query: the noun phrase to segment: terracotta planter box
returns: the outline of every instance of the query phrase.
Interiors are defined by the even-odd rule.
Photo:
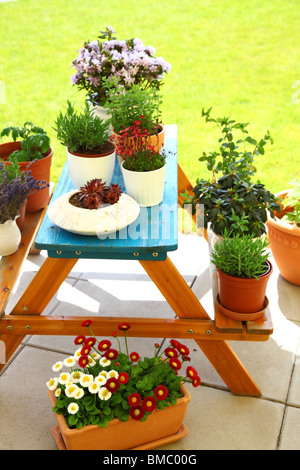
[[[171,442],[185,436],[189,432],[185,429],[185,433],[179,433],[191,396],[186,388],[183,384],[180,389],[184,396],[177,400],[176,406],[171,406],[163,410],[155,411],[149,416],[145,422],[140,422],[130,418],[125,422],[121,422],[117,419],[111,420],[106,428],[101,428],[96,425],[89,425],[79,429],[71,429],[67,426],[64,416],[55,413],[55,415],[58,425],[66,450],[126,450],[149,444],[153,442],[162,446],[170,436]],[[54,392],[48,391],[52,407],[56,402]]]

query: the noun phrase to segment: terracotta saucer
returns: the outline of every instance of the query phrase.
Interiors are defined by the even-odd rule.
[[[217,295],[216,301],[219,309],[221,313],[222,313],[226,316],[232,319],[243,321],[248,321],[255,320],[261,317],[265,312],[269,304],[269,302],[267,296],[265,296],[264,304],[263,309],[257,312],[251,313],[240,313],[231,311],[227,309],[221,305],[219,299],[219,295]]]

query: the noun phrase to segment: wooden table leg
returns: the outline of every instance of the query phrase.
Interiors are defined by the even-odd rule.
[[[47,257],[45,261],[9,315],[18,314],[33,314],[40,315],[53,297],[76,263],[78,259],[61,259],[51,258]],[[1,335],[0,340],[5,343],[6,363],[12,355],[25,337],[25,335],[20,336],[14,335]],[[0,371],[4,366],[4,364],[0,364]]]
[[[205,310],[195,295],[168,257],[165,261],[139,261],[149,276],[159,289],[173,310],[179,318],[210,318]],[[231,391],[233,393],[238,395],[261,396],[261,391],[251,377],[239,359],[226,341],[220,340],[195,340],[209,360]]]

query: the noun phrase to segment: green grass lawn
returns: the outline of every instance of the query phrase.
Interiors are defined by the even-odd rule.
[[[156,55],[162,56],[173,66],[163,85],[163,123],[177,123],[179,135],[178,160],[192,181],[207,175],[205,164],[197,160],[203,151],[215,150],[219,136],[211,126],[206,124],[201,115],[202,108],[213,107],[212,116],[231,116],[235,121],[249,122],[249,133],[255,138],[261,138],[268,129],[274,139],[274,146],[266,146],[266,154],[257,161],[257,177],[273,192],[286,188],[289,181],[300,174],[299,140],[300,118],[300,85],[293,86],[300,78],[300,49],[297,41],[300,18],[300,5],[298,0],[253,0],[249,2],[237,0],[161,0],[157,2],[127,0],[127,2],[95,0],[19,0],[0,4],[0,91],[0,129],[9,125],[21,125],[28,120],[46,129],[50,134],[54,151],[52,178],[56,182],[66,158],[66,151],[58,142],[52,128],[57,115],[68,99],[80,105],[85,99],[84,92],[79,92],[70,84],[70,77],[74,72],[70,65],[84,41],[96,39],[100,30],[112,24],[119,39],[137,37],[156,48]]]

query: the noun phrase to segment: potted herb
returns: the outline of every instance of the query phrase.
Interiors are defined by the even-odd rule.
[[[160,88],[164,74],[170,72],[171,66],[161,57],[155,57],[155,49],[151,46],[145,46],[140,38],[134,38],[127,40],[119,40],[112,34],[116,33],[110,25],[96,40],[85,42],[79,51],[79,55],[72,63],[77,72],[71,78],[72,84],[80,89],[87,92],[88,99],[93,105],[103,107],[110,97],[110,93],[116,87],[123,86],[129,90],[133,84],[139,84],[144,88],[152,87],[158,89]],[[117,77],[118,82],[114,82]]]
[[[120,323],[118,329],[124,333],[126,352],[122,351],[121,342],[116,331],[112,336],[117,342],[115,347],[109,339],[97,340],[91,328],[92,320],[87,320],[82,323],[82,327],[87,327],[88,331],[87,335],[81,334],[74,339],[77,349],[72,356],[56,363],[52,368],[57,374],[47,382],[48,391],[65,447],[70,450],[122,450],[135,448],[165,439],[160,445],[165,442],[171,442],[181,437],[178,433],[182,425],[188,403],[191,397],[184,384],[189,381],[195,387],[200,386],[200,379],[195,369],[189,364],[184,375],[179,375],[184,363],[189,360],[189,351],[187,347],[175,340],[170,340],[170,346],[165,349],[163,353],[159,353],[159,345],[155,345],[153,357],[146,357],[142,359],[136,351],[129,352],[126,333],[131,328],[129,323]]]
[[[18,169],[17,163],[15,163],[11,166],[4,166],[4,164],[0,162],[0,257],[14,253],[18,249],[21,238],[20,229],[17,224],[16,221],[19,216],[19,212],[21,207],[25,202],[31,192],[35,190],[39,190],[39,182],[34,178],[32,176],[30,171],[26,172],[19,172]]]
[[[56,120],[54,129],[57,133],[57,137],[61,144],[67,147],[67,159],[69,172],[74,188],[78,188],[93,178],[100,178],[108,184],[110,184],[114,172],[116,155],[115,146],[110,140],[109,127],[109,121],[104,121],[94,114],[87,102],[80,113],[76,111],[74,106],[68,100],[65,114],[60,112]]]
[[[268,236],[270,243],[270,247],[279,270],[284,279],[296,285],[300,285],[300,179],[296,178],[290,182],[291,189],[285,190],[275,194],[280,200],[280,208],[275,214],[275,219],[269,217],[267,222]]]
[[[25,122],[24,127],[7,127],[2,130],[0,134],[1,138],[10,136],[14,140],[0,145],[0,159],[4,162],[10,162],[14,159],[18,161],[21,171],[27,171],[29,164],[32,176],[36,179],[40,181],[40,191],[35,191],[29,196],[26,207],[26,211],[31,212],[37,211],[45,207],[49,201],[49,192],[50,174],[53,152],[50,146],[50,140],[46,132],[40,127],[36,126],[30,122]]]
[[[213,234],[222,236],[225,228],[233,234],[251,233],[256,237],[266,233],[266,223],[268,214],[274,218],[274,211],[279,208],[274,195],[266,189],[264,185],[258,182],[253,182],[253,177],[256,172],[253,159],[258,155],[264,155],[267,142],[274,143],[269,131],[259,141],[250,136],[247,129],[249,123],[239,123],[227,117],[214,119],[210,116],[211,108],[206,111],[202,110],[202,115],[207,121],[215,124],[220,131],[221,136],[218,140],[219,146],[217,150],[208,153],[204,152],[198,160],[206,162],[207,169],[211,174],[211,179],[198,179],[191,196],[185,193],[186,198],[185,203],[191,203],[193,215],[196,211],[197,205],[203,205],[204,229],[211,228]]]
[[[108,185],[100,179],[94,178],[80,188],[64,194],[49,205],[48,212],[48,216],[53,223],[67,231],[79,234],[97,236],[99,237],[113,233],[125,227],[134,221],[140,213],[140,209],[137,203],[130,197],[122,192],[120,186],[113,184]]]
[[[225,228],[223,239],[215,244],[211,253],[211,262],[216,266],[219,280],[219,284],[218,301],[222,312],[229,317],[242,320],[259,318],[264,312],[267,305],[266,290],[268,280],[272,272],[272,263],[268,260],[269,254],[267,250],[268,243],[265,239],[257,238],[253,239],[253,234],[237,234],[233,235],[228,233]]]
[[[164,128],[161,122],[161,110],[160,112],[161,98],[155,89],[142,89],[140,85],[133,85],[130,90],[124,91],[121,87],[111,95],[110,100],[107,104],[108,109],[111,115],[112,135],[113,140],[116,144],[118,157],[120,156],[119,163],[121,164],[126,157],[130,149],[137,150],[137,143],[146,145],[145,139],[147,136],[147,144],[153,146],[158,153],[160,152],[164,143]]]

